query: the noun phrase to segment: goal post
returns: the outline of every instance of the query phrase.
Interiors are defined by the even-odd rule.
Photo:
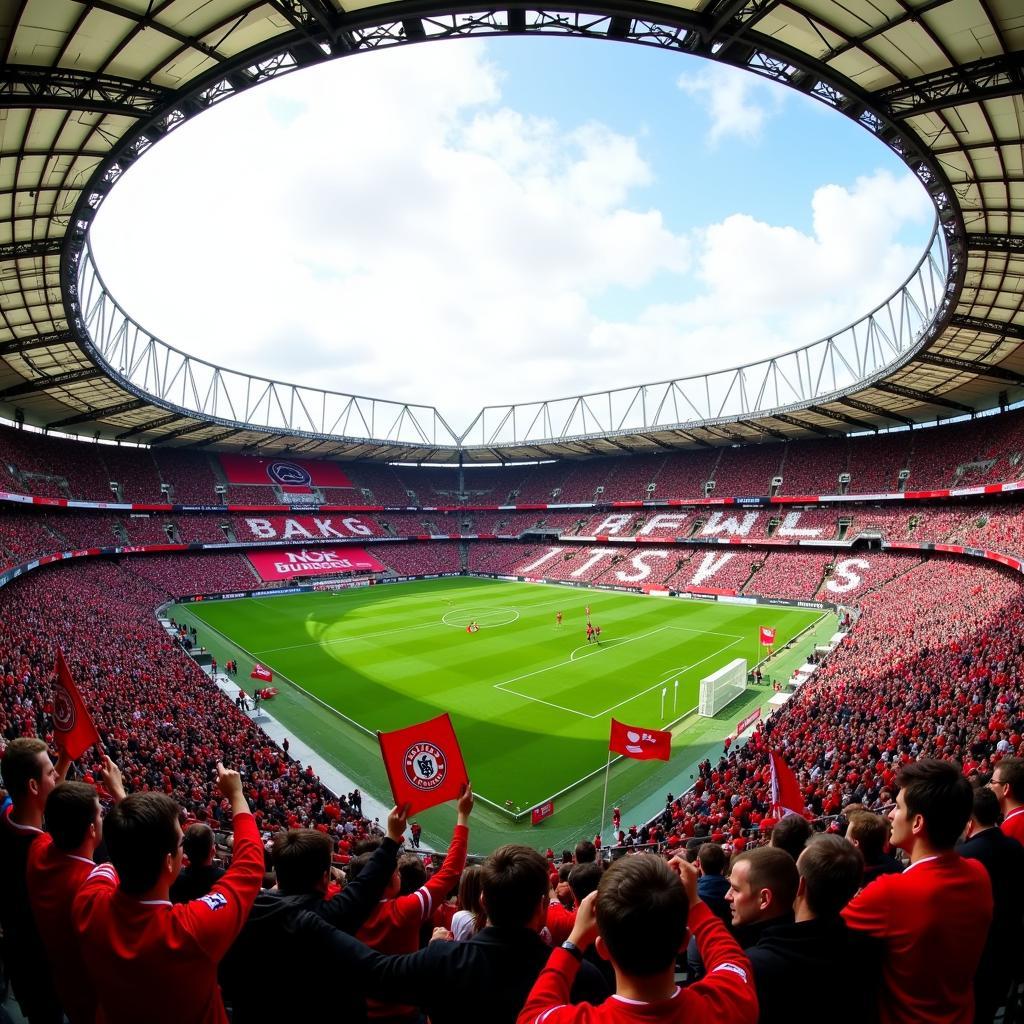
[[[714,673],[701,679],[700,684],[698,712],[701,716],[712,717],[745,692],[747,681],[747,659],[737,658]]]

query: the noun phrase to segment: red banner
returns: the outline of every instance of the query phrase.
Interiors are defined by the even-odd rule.
[[[239,541],[259,540],[263,541],[278,540],[343,539],[355,536],[380,536],[384,532],[371,520],[343,514],[286,517],[282,516],[256,517],[248,516],[236,520],[241,526],[236,531]]]
[[[267,682],[273,682],[273,675],[271,670],[267,667],[257,662],[250,673],[250,679],[256,679]]]
[[[353,484],[337,463],[302,459],[250,457],[232,454],[220,454],[220,462],[230,484],[247,485],[279,485],[288,493],[308,493],[311,487],[330,487],[351,488]]]
[[[767,646],[775,644],[776,633],[776,629],[762,626],[760,629],[760,644]]]
[[[554,810],[554,800],[549,800],[532,809],[531,814],[531,824],[535,826],[553,814]]]
[[[100,741],[99,735],[73,681],[62,652],[58,649],[56,661],[57,681],[54,689],[53,716],[56,745],[74,761]]]
[[[385,566],[362,549],[355,547],[324,548],[297,550],[247,551],[247,557],[263,580],[269,581],[313,575],[385,571]]]
[[[459,797],[469,779],[449,715],[444,714],[425,722],[388,733],[378,733],[378,739],[396,805],[400,807],[407,805],[409,815]]]
[[[760,720],[762,712],[760,707],[759,707],[745,717],[737,724],[736,731],[736,736],[738,737],[756,722]]]
[[[609,745],[610,750],[626,757],[641,760],[656,759],[669,761],[671,753],[671,732],[661,731],[626,725],[612,718]]]

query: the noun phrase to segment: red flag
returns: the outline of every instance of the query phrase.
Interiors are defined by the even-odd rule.
[[[776,629],[762,626],[760,628],[760,645],[772,645],[775,643]]]
[[[805,804],[799,783],[795,774],[780,754],[773,751],[770,754],[771,776],[771,788],[773,811],[780,818],[788,813],[794,813],[805,817]]]
[[[73,760],[78,758],[87,750],[101,741],[99,735],[73,681],[62,652],[58,649],[56,661],[57,680],[54,688],[53,711],[56,745]]]
[[[548,800],[531,810],[531,824],[535,826],[554,813],[554,800]]]
[[[609,750],[630,758],[642,760],[656,759],[669,761],[671,753],[671,732],[661,731],[626,725],[612,718],[609,745]]]
[[[271,670],[259,663],[256,663],[253,668],[250,674],[250,679],[258,679],[267,682],[273,682],[273,675]]]
[[[428,721],[388,733],[378,732],[378,739],[396,805],[409,805],[408,813],[412,814],[459,797],[469,779],[450,718],[447,713]]]

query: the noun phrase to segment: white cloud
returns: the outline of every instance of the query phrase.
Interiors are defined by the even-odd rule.
[[[805,343],[848,321],[885,296],[918,256],[896,241],[904,224],[927,224],[928,202],[912,177],[875,174],[849,189],[828,185],[814,193],[812,234],[738,213],[694,232],[673,231],[659,212],[634,197],[655,178],[638,141],[593,121],[574,125],[524,115],[501,104],[501,76],[480,45],[405,48],[339,62],[245,94],[184,126],[126,175],[103,208],[94,231],[98,261],[108,283],[138,320],[168,342],[231,367],[330,389],[437,406],[458,430],[485,404],[555,397],[717,368]],[[617,315],[615,295],[643,296],[636,317]],[[690,295],[686,302],[649,304],[653,284],[667,295]]]
[[[715,146],[725,138],[734,137],[749,141],[759,140],[766,122],[782,110],[785,94],[781,86],[765,81],[748,71],[721,64],[710,63],[697,74],[679,76],[678,87],[701,104],[711,121],[707,138],[710,145]]]

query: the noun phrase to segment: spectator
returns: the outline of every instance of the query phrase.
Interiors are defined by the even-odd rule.
[[[424,949],[406,956],[383,956],[336,930],[329,940],[336,963],[348,965],[360,976],[367,994],[400,1000],[420,1006],[433,1024],[514,1024],[532,985],[551,953],[539,933],[545,922],[549,889],[548,867],[544,857],[532,848],[514,845],[497,848],[483,864],[482,901],[487,913],[487,927],[465,942],[433,941]],[[585,964],[573,989],[573,998],[599,1002],[609,994],[599,974]]]
[[[765,930],[756,944],[747,948],[755,977],[762,1024],[813,1024],[822,1019],[822,1007],[828,1006],[829,1021],[856,1024],[872,1018],[878,987],[880,966],[877,948],[871,939],[849,929],[839,914],[861,885],[862,858],[855,846],[837,835],[816,835],[808,842],[797,862],[799,882],[794,908],[795,923],[774,925]],[[840,1001],[835,999],[837,977],[856,977],[856,986],[846,986]]]
[[[432,918],[437,907],[456,886],[465,864],[468,840],[468,821],[474,805],[472,786],[468,784],[457,802],[457,821],[447,855],[441,866],[423,886],[409,895],[400,895],[401,878],[396,870],[384,894],[385,898],[374,908],[357,933],[360,940],[373,948],[386,953],[411,953],[419,949],[419,933],[422,925]],[[416,1014],[411,1007],[373,1001],[368,1004],[370,1018],[412,1019]],[[357,871],[366,861],[358,860],[355,865]]]
[[[904,865],[885,848],[889,841],[891,827],[889,821],[881,815],[865,810],[858,810],[848,814],[848,825],[846,837],[852,844],[860,850],[864,864],[862,885],[865,887],[883,875],[901,873]]]
[[[72,1024],[94,1024],[98,999],[73,927],[72,909],[75,896],[94,866],[93,856],[102,839],[102,821],[100,801],[96,789],[83,782],[63,782],[48,795],[45,809],[46,833],[31,845],[27,870],[27,883],[32,909],[52,967],[55,987],[65,1014]],[[105,756],[101,779],[117,804],[125,797],[119,769]]]
[[[728,928],[731,924],[731,906],[727,899],[730,883],[724,876],[727,863],[727,857],[721,845],[710,841],[701,843],[697,849],[695,863],[699,872],[698,887],[698,894],[701,900]],[[695,936],[691,936],[687,949],[687,976],[692,983],[703,976],[704,968],[700,956]]]
[[[594,843],[589,840],[584,839],[579,841],[576,846],[574,858],[577,865],[594,862],[597,858],[597,849]]]
[[[31,909],[26,879],[26,871],[31,849],[42,836],[44,808],[50,794],[66,774],[70,762],[62,755],[56,767],[51,761],[46,743],[39,739],[25,737],[12,740],[5,749],[0,766],[4,785],[12,801],[11,810],[0,819],[0,875],[5,879],[0,895],[0,925],[3,931],[3,956],[10,982],[22,1012],[31,1024],[60,1024],[63,1018],[55,992],[45,948]]]
[[[992,922],[975,979],[975,1024],[991,1024],[996,1010],[1006,998],[1010,982],[1021,963],[1021,952],[1024,947],[1024,847],[997,827],[1000,810],[999,800],[992,787],[974,790],[972,812],[965,839],[957,848],[962,857],[979,861],[987,870],[992,886],[994,908]]]
[[[239,774],[217,763],[218,787],[230,803],[234,825],[233,860],[230,868],[207,896],[189,903],[171,905],[168,893],[181,868],[183,838],[177,803],[162,793],[136,793],[122,801],[105,820],[105,835],[113,864],[97,866],[78,892],[73,909],[74,922],[96,990],[105,1024],[134,1024],[144,1017],[148,1024],[227,1024],[228,1020],[216,981],[216,966],[239,933],[258,892],[264,869],[263,851],[256,825],[245,799]]]
[[[896,779],[900,789],[891,815],[893,844],[910,855],[910,868],[903,873],[883,876],[861,891],[842,912],[848,925],[883,940],[885,951],[879,1009],[882,1024],[969,1024],[974,1014],[973,979],[984,947],[993,911],[992,890],[985,868],[954,853],[954,845],[967,824],[972,808],[972,789],[956,764],[946,761],[923,759],[905,765]]]
[[[597,890],[604,871],[598,862],[585,862],[573,868],[568,881],[577,908],[589,894]],[[584,952],[584,959],[600,972],[610,992],[615,991],[615,976],[611,963],[606,959],[601,957],[593,944]]]
[[[182,903],[197,899],[207,894],[224,873],[223,869],[213,864],[215,849],[214,833],[206,823],[194,823],[185,830],[183,845],[183,852],[188,861],[188,866],[184,867],[171,887],[170,896],[172,903]]]
[[[1005,757],[996,764],[989,784],[998,798],[1003,818],[1002,831],[1024,845],[1024,759],[1017,757]]]
[[[812,831],[810,823],[801,814],[787,813],[771,830],[770,845],[783,850],[791,855],[794,861],[798,859]]]
[[[459,908],[453,917],[451,930],[456,941],[466,941],[486,926],[486,916],[481,900],[483,868],[479,865],[470,865],[465,868],[459,881],[458,896],[458,904]]]
[[[746,948],[757,942],[767,927],[793,923],[793,907],[799,883],[799,877],[794,860],[788,853],[775,847],[763,847],[745,851],[733,858],[729,879],[729,890],[725,897],[731,908],[731,922],[741,946]]]
[[[659,857],[635,856],[618,860],[604,873],[597,892],[586,897],[569,940],[554,952],[533,988],[517,1024],[596,1024],[603,1021],[677,1021],[740,1024],[753,1024],[757,1019],[757,1005],[749,961],[718,919],[701,902],[697,893],[697,869],[678,858],[672,861],[673,870]],[[593,943],[612,964],[616,975],[616,997],[601,1005],[566,1006],[572,982],[581,968],[582,952]],[[675,959],[690,926],[709,969],[707,978],[682,990],[674,981]]]
[[[335,969],[324,959],[330,944],[326,936],[335,929],[354,934],[376,906],[392,881],[407,819],[396,807],[388,815],[388,832],[363,865],[357,877],[330,900],[327,896],[331,867],[331,843],[328,837],[315,829],[297,829],[278,833],[273,842],[272,857],[277,879],[277,890],[260,892],[241,931],[222,962],[219,973],[226,1003],[231,1004],[233,1024],[284,1020],[294,1008],[295,991],[290,985],[252,986],[252,968],[269,950],[273,952],[275,974],[284,979],[327,978]],[[366,1020],[365,1000],[353,984],[333,984],[328,987],[314,986],[305,993],[303,1013],[311,1019],[337,1019],[352,1023]]]

